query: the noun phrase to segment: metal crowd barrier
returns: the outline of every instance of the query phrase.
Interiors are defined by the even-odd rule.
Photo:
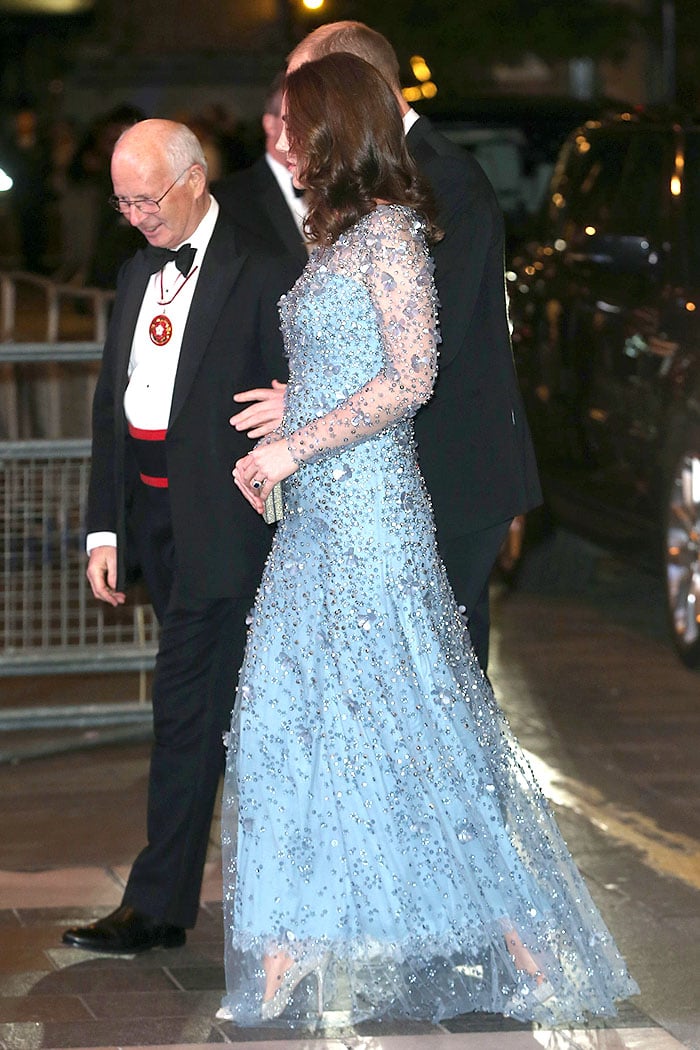
[[[119,702],[97,702],[42,706],[30,703],[14,709],[0,704],[0,764],[129,739],[143,739],[150,734],[151,706],[146,702],[146,674],[154,665],[159,630],[150,603],[132,594],[126,606],[115,609],[93,599],[85,574],[85,512],[90,464],[90,427],[91,405],[113,292],[57,284],[25,273],[2,273],[0,283],[0,677],[130,671],[139,672],[138,696]],[[87,341],[59,341],[61,331]],[[39,336],[46,342],[18,341]]]
[[[57,282],[50,278],[19,271],[0,273],[0,298],[2,321],[0,328],[0,340],[7,342],[16,338],[18,323],[18,297],[23,289],[30,288],[38,292],[44,300],[44,317],[47,343],[56,343],[59,338],[62,305],[68,301],[74,303],[79,302],[90,307],[94,324],[94,336],[96,341],[103,343],[106,335],[110,305],[114,298],[112,291]]]
[[[153,666],[157,643],[157,622],[149,604],[139,602],[115,609],[94,600],[85,576],[85,511],[89,473],[90,443],[87,437],[59,437],[60,426],[89,415],[94,376],[103,345],[96,342],[72,344],[0,343],[0,380],[5,406],[29,405],[29,418],[41,417],[45,435],[35,439],[0,440],[0,605],[3,614],[0,629],[0,676],[105,671],[148,670]],[[42,366],[50,368],[50,397],[32,397],[32,387],[46,381]],[[62,403],[62,363],[71,369],[68,404]],[[84,375],[75,375],[75,365],[80,362],[92,364]],[[0,424],[7,433],[7,416],[0,398]],[[38,371],[28,378],[32,367]]]

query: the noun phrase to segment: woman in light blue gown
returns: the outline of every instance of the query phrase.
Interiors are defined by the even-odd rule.
[[[437,307],[427,238],[438,236],[428,195],[407,153],[397,102],[378,72],[356,56],[336,53],[303,65],[288,77],[285,104],[290,168],[310,195],[309,228],[318,244],[298,282],[280,305],[290,369],[283,426],[235,466],[236,483],[259,512],[275,483],[284,480],[284,509],[257,599],[230,734],[222,816],[227,993],[219,1015],[242,1025],[327,1023],[398,1017],[438,1020],[469,1011],[491,1011],[545,1023],[577,1022],[592,1014],[615,1014],[614,1001],[638,991],[557,830],[549,808],[472,652],[467,631],[437,554],[430,504],[416,460],[411,416],[430,396],[437,369]]]

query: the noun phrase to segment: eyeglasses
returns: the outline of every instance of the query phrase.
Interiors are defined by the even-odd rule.
[[[109,205],[117,211],[123,214],[127,213],[132,206],[137,208],[142,214],[153,214],[158,212],[162,201],[182,177],[193,165],[188,165],[178,176],[174,181],[158,199],[142,198],[132,200],[112,194],[108,199]]]

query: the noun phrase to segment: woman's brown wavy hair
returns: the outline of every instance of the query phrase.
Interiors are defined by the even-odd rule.
[[[429,187],[418,171],[407,149],[401,115],[396,97],[380,73],[365,60],[347,52],[336,52],[302,64],[285,79],[286,109],[286,132],[291,151],[296,155],[298,179],[310,195],[305,229],[312,240],[321,244],[331,244],[343,232],[375,208],[377,201],[410,206],[424,219],[428,237],[436,241],[442,235],[435,223],[435,208]]]

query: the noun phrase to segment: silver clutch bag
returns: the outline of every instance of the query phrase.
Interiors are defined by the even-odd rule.
[[[282,492],[282,484],[279,482],[274,485],[272,490],[265,501],[263,515],[264,521],[268,524],[272,524],[282,519],[284,510]]]

